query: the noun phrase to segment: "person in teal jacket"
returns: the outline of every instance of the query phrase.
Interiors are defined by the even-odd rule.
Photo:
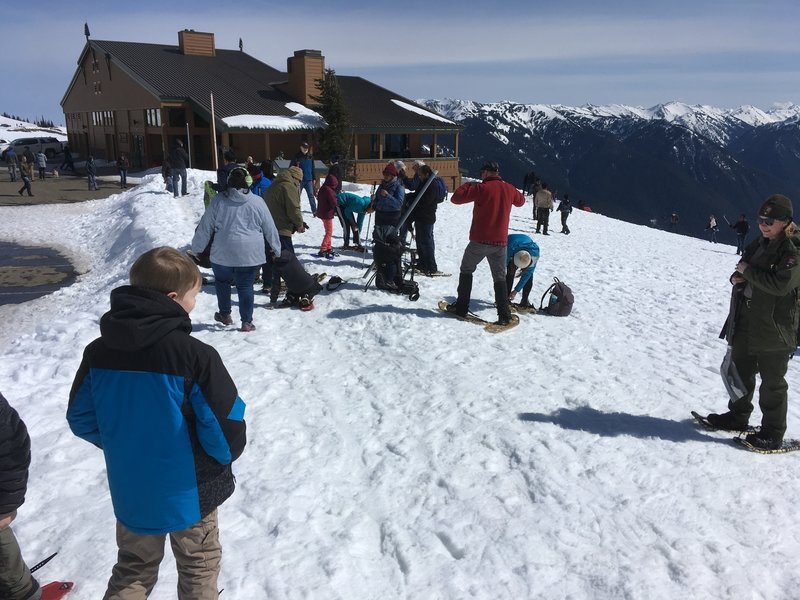
[[[360,233],[363,229],[364,219],[371,201],[370,196],[361,196],[348,192],[338,192],[337,199],[340,213],[343,220],[342,226],[343,234],[343,249],[349,248],[350,230],[352,229],[355,246],[358,251],[363,250],[360,241]]]
[[[509,294],[509,300],[512,301],[521,290],[523,294],[520,305],[525,306],[530,306],[529,295],[532,289],[532,279],[540,254],[539,246],[528,236],[523,234],[510,234],[508,238],[507,251],[507,286]],[[513,287],[513,282],[518,270],[520,271],[518,284]]]

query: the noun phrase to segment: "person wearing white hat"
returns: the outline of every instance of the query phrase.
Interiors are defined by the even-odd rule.
[[[510,301],[514,300],[517,294],[522,291],[523,295],[519,305],[526,307],[530,306],[529,295],[532,289],[532,279],[540,254],[539,246],[528,236],[523,234],[512,234],[508,236],[507,255],[507,272],[506,281]],[[519,280],[516,286],[513,285],[514,279],[518,276]]]

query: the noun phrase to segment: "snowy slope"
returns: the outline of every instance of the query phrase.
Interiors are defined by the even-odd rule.
[[[534,236],[543,253],[533,282],[536,300],[555,275],[572,285],[576,300],[572,316],[563,319],[523,315],[521,326],[498,336],[438,314],[436,300],[455,297],[456,278],[422,279],[419,302],[361,287],[362,259],[348,254],[330,262],[311,258],[323,236],[320,222],[294,240],[309,270],[337,274],[350,281],[337,292],[320,294],[313,312],[269,310],[266,297],[257,296],[256,332],[245,334],[214,325],[214,292],[205,288],[192,315],[197,338],[217,347],[247,403],[248,447],[234,468],[239,488],[219,512],[224,555],[220,585],[230,599],[573,599],[796,598],[800,577],[800,533],[796,524],[797,455],[762,457],[737,449],[724,436],[698,431],[688,419],[689,410],[723,410],[727,399],[717,371],[725,349],[717,334],[726,314],[734,248],[615,221],[595,214],[574,212],[571,235]],[[203,208],[199,183],[212,174],[190,170],[191,198],[175,200],[152,175],[136,188],[105,200],[58,206],[0,207],[0,240],[59,244],[84,273],[73,286],[23,305],[0,307],[0,388],[25,418],[34,442],[30,491],[14,527],[30,563],[58,549],[60,555],[41,572],[42,577],[75,579],[75,600],[100,598],[115,558],[114,523],[101,452],[71,435],[64,418],[69,389],[84,346],[95,337],[112,288],[124,283],[133,258],[155,245],[186,247]],[[468,236],[471,208],[443,203],[435,226],[439,267],[455,274]],[[483,263],[475,276],[473,309],[492,318],[489,269]],[[168,558],[152,599],[173,599],[177,574]],[[513,212],[511,231],[531,232],[530,204]],[[789,434],[800,437],[800,410],[790,405]],[[793,397],[800,386],[797,364],[791,364],[788,377]]]
[[[20,137],[43,136],[50,136],[55,137],[61,141],[67,141],[66,129],[62,126],[58,126],[53,128],[42,128],[30,123],[0,116],[0,140],[5,140],[5,142],[10,142]]]

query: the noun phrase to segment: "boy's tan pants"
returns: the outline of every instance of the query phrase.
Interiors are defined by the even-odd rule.
[[[215,600],[219,597],[217,585],[222,551],[219,539],[217,513],[216,509],[196,524],[184,530],[168,534],[178,570],[178,600]],[[137,535],[117,521],[118,560],[113,569],[104,600],[144,600],[149,596],[157,581],[159,566],[163,558],[166,535]]]

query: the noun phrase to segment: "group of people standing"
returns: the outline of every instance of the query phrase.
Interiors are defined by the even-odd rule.
[[[521,305],[530,307],[529,296],[532,286],[532,279],[540,254],[539,246],[526,234],[508,234],[511,208],[525,205],[525,196],[512,185],[502,180],[498,163],[494,161],[487,161],[482,167],[480,172],[481,182],[462,184],[452,195],[451,202],[455,204],[473,204],[473,214],[468,243],[461,261],[456,301],[447,305],[447,311],[463,318],[468,316],[473,282],[473,275],[479,263],[486,259],[489,265],[493,282],[495,304],[498,316],[497,325],[508,325],[512,319],[510,303],[519,292],[523,292]],[[517,285],[512,284],[516,275],[520,278]]]
[[[44,152],[41,151],[35,154],[31,151],[29,146],[25,146],[22,155],[18,156],[13,147],[9,147],[6,153],[6,159],[11,182],[17,181],[18,174],[23,186],[17,191],[21,197],[26,191],[29,197],[33,197],[32,188],[32,182],[34,178],[34,167],[38,170],[38,180],[43,182],[46,178],[47,158]]]
[[[546,182],[541,182],[537,179],[533,186],[533,217],[536,222],[536,233],[542,233],[545,235],[550,235],[547,231],[550,221],[550,214],[555,206],[556,196],[549,190]],[[570,230],[567,224],[567,220],[572,212],[572,204],[569,199],[569,194],[564,194],[560,201],[556,210],[561,213],[561,233],[569,234]]]

